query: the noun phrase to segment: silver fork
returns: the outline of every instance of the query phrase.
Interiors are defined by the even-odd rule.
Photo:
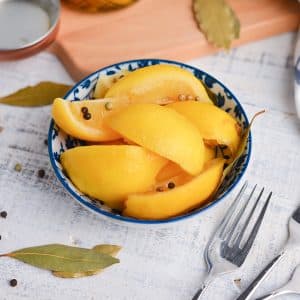
[[[289,281],[280,288],[277,289],[271,292],[271,293],[256,299],[257,300],[269,300],[274,298],[280,295],[288,295],[292,294],[296,295],[300,295],[300,284],[299,286],[300,278],[300,265],[298,265],[293,272],[293,273]]]
[[[245,182],[232,204],[227,211],[217,230],[210,240],[205,250],[204,255],[207,266],[208,274],[201,287],[197,292],[192,299],[195,300],[200,299],[203,292],[208,286],[214,278],[220,275],[234,271],[242,265],[246,258],[252,246],[261,224],[271,197],[272,193],[269,194],[253,225],[246,241],[242,244],[243,239],[248,226],[254,217],[254,213],[261,198],[264,192],[264,187],[260,192],[251,208],[250,212],[247,212],[247,206],[250,203],[256,189],[256,185],[252,190],[249,197],[244,198],[243,196],[248,184],[249,183]]]
[[[294,212],[290,218],[288,224],[289,232],[288,239],[285,245],[280,254],[273,258],[271,262],[265,267],[253,281],[249,286],[236,300],[247,300],[251,299],[253,295],[258,288],[262,283],[269,275],[272,272],[276,265],[278,265],[280,261],[284,258],[288,251],[292,251],[300,246],[300,205]]]

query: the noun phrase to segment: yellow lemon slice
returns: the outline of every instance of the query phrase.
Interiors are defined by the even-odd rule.
[[[152,220],[169,218],[186,212],[203,204],[214,192],[218,185],[222,175],[224,160],[219,158],[218,158],[211,161],[205,169],[196,177],[184,184],[165,191],[159,192],[146,193],[129,195],[125,203],[125,208],[124,213],[125,215],[141,219],[148,219]]]
[[[114,140],[120,138],[120,135],[107,127],[104,123],[106,116],[112,113],[109,106],[111,102],[100,100],[68,101],[58,98],[54,100],[52,108],[52,115],[56,124],[68,134],[80,139],[88,141],[105,141]]]
[[[61,155],[61,162],[64,169],[72,181],[80,191],[90,196],[103,201],[113,208],[121,209],[123,202],[129,193],[143,192],[151,190],[155,182],[155,178],[158,172],[167,162],[167,160],[139,146],[127,145],[106,145],[102,146],[85,146],[73,148],[66,151]]]
[[[179,175],[183,172],[184,172],[182,168],[177,164],[171,161],[170,161],[161,169],[156,178],[158,183],[159,182],[167,181],[167,180]],[[209,147],[205,145],[204,148],[204,164],[215,158],[215,152],[216,152],[214,148]]]
[[[193,175],[197,174],[202,170],[204,162],[204,145],[202,137],[196,127],[188,120],[173,109],[155,104],[133,104],[126,107],[118,112],[107,118],[106,124],[121,135],[137,144],[142,146],[180,165],[184,170]]]
[[[198,129],[200,133],[207,143],[211,145],[215,145],[219,144],[226,145],[231,149],[232,153],[235,153],[237,149],[240,142],[240,137],[239,126],[236,120],[230,115],[221,109],[216,106],[194,101],[187,101],[185,102],[178,102],[170,104],[168,106],[184,116],[192,122]]]
[[[124,77],[120,79],[114,84],[110,88],[105,95],[106,98],[113,98],[117,99],[124,98],[133,103],[155,103],[170,102],[187,99],[196,99],[205,102],[212,103],[207,93],[203,84],[191,73],[177,66],[165,64],[159,64],[138,69],[128,74]]]
[[[93,98],[97,99],[100,98],[104,98],[105,95],[109,89],[114,84],[123,77],[130,72],[126,70],[120,70],[119,72],[113,75],[100,75],[98,79],[96,84],[94,93]]]

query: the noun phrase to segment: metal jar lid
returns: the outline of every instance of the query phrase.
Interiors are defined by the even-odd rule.
[[[0,60],[15,59],[31,55],[43,49],[53,42],[57,33],[58,29],[60,10],[60,0],[0,0]]]

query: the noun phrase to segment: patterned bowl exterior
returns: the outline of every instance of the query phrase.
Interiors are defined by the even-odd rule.
[[[97,201],[81,193],[72,183],[64,173],[60,161],[60,154],[66,150],[80,145],[84,145],[85,143],[66,134],[61,130],[57,126],[52,119],[50,126],[48,136],[48,148],[51,163],[56,175],[61,183],[67,190],[80,204],[98,214],[113,219],[138,224],[156,224],[169,223],[180,220],[183,220],[199,214],[224,198],[237,184],[245,172],[249,162],[251,151],[251,134],[249,136],[246,147],[243,153],[228,176],[225,179],[219,189],[217,199],[203,207],[197,209],[183,215],[164,220],[155,221],[143,220],[139,220],[121,215],[116,211],[108,207],[101,201]],[[104,75],[108,76],[117,73],[121,70],[125,70],[132,71],[139,68],[157,64],[170,64],[175,65],[187,70],[193,74],[205,84],[208,90],[212,92],[216,102],[219,107],[227,112],[237,119],[244,130],[249,124],[247,117],[241,105],[233,94],[220,82],[208,74],[194,67],[181,63],[173,61],[157,59],[140,59],[117,63],[99,70],[88,76],[78,83],[69,91],[65,97],[66,101],[74,100],[78,101],[91,98],[98,78]]]

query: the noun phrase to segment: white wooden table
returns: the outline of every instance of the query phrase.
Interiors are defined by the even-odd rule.
[[[205,274],[203,251],[207,241],[236,192],[216,206],[188,222],[181,222],[166,228],[134,228],[104,220],[80,207],[64,190],[54,175],[50,165],[44,140],[47,134],[50,117],[50,107],[30,109],[9,107],[0,105],[0,125],[4,128],[0,135],[0,210],[7,210],[7,219],[0,218],[0,253],[40,244],[59,243],[89,247],[101,243],[115,243],[124,247],[120,254],[121,263],[110,268],[100,275],[87,278],[66,280],[54,277],[50,273],[8,258],[0,258],[0,300],[36,299],[40,300],[53,299],[100,299],[129,300],[140,299],[189,300],[200,284]],[[241,288],[245,287],[261,269],[281,248],[287,236],[287,219],[300,202],[300,125],[295,114],[293,95],[293,76],[292,57],[295,34],[286,34],[222,53],[189,62],[210,73],[225,83],[241,101],[250,117],[257,111],[266,108],[268,112],[257,120],[253,129],[253,149],[251,164],[245,177],[252,184],[259,183],[275,193],[249,258],[240,270],[231,275],[222,277],[215,281],[206,295],[205,299],[234,299],[240,291],[233,283],[234,279],[241,278]],[[24,86],[46,80],[73,83],[61,64],[50,54],[45,52],[21,61],[0,63],[0,94],[4,95]],[[300,252],[289,254],[258,292],[257,296],[278,286],[289,278],[291,271],[300,260]],[[47,175],[41,179],[36,175],[39,168],[45,169]],[[13,278],[18,279],[18,287],[10,287],[8,281]],[[15,163],[23,164],[23,170],[19,173],[14,170]],[[291,296],[280,299],[298,299]]]

